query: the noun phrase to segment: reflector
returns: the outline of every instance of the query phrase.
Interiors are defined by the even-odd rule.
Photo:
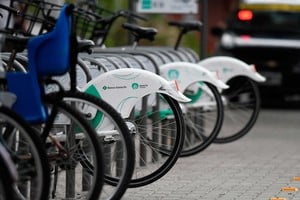
[[[248,21],[252,20],[253,16],[253,12],[250,10],[240,10],[238,13],[238,19],[242,21]]]

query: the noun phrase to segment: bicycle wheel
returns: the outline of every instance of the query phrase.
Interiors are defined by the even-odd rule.
[[[49,161],[53,171],[51,175],[52,180],[51,191],[51,199],[97,199],[100,195],[103,184],[103,177],[104,171],[103,160],[104,160],[101,146],[97,139],[95,130],[91,127],[81,114],[70,105],[62,101],[60,96],[53,94],[49,94],[45,96],[44,101],[48,109],[50,114],[42,133],[45,140]]]
[[[200,152],[207,148],[214,140],[217,136],[222,126],[224,114],[223,105],[220,94],[217,88],[213,85],[209,83],[205,82],[200,82],[192,85],[183,93],[192,100],[191,102],[181,105],[184,106],[184,117],[186,129],[186,133],[184,146],[180,156],[190,156]]]
[[[2,143],[0,143],[0,172],[1,170],[0,177],[0,200],[15,199],[16,199],[15,187],[17,180],[17,171],[16,167],[11,158],[8,152],[4,147]]]
[[[38,200],[43,199],[48,199],[49,195],[50,177],[50,171],[47,159],[46,152],[39,135],[22,119],[10,109],[2,106],[0,108],[0,128],[1,132],[0,137],[1,142],[8,151],[13,160],[16,167],[18,177],[16,189],[18,198],[23,199],[34,199]]]
[[[131,182],[130,182],[129,187],[140,187],[151,183],[157,180],[167,173],[173,166],[176,162],[181,152],[184,140],[184,122],[182,112],[177,101],[173,99],[170,96],[163,94],[154,93],[144,97],[137,103],[132,112],[131,117],[125,120],[134,134],[133,134],[136,150],[136,165]]]
[[[254,125],[258,117],[260,109],[260,97],[258,88],[256,83],[252,80],[247,77],[241,76],[230,79],[226,84],[230,87],[222,92],[223,101],[224,105],[224,120],[223,125],[219,134],[214,141],[216,143],[227,143],[235,141],[247,134],[251,129]]]
[[[86,93],[76,92],[66,92],[63,97],[64,102],[68,102],[70,104],[76,104],[76,106],[96,130],[98,139],[104,148],[104,161],[105,169],[104,176],[105,184],[99,199],[112,199],[116,200],[121,198],[125,192],[131,179],[134,168],[135,157],[134,146],[129,130],[124,121],[121,117],[110,105],[96,97]],[[87,90],[88,93],[93,91]]]

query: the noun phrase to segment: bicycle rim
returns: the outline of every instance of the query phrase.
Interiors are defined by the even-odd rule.
[[[254,125],[259,114],[260,108],[260,97],[258,88],[256,83],[252,80],[247,77],[236,77],[228,81],[229,88],[223,91],[222,90],[222,94],[224,105],[224,120],[222,128],[219,134],[213,142],[220,143],[226,143],[235,141],[247,134],[251,129]]]
[[[190,103],[184,104],[184,117],[186,129],[186,133],[184,145],[181,156],[190,156],[200,152],[207,148],[214,140],[217,136],[222,126],[224,114],[223,107],[220,94],[216,87],[209,83],[204,82],[200,82],[193,85],[186,90],[184,94],[192,100]]]
[[[181,110],[177,101],[176,101],[167,95],[156,93],[143,97],[143,99],[137,103],[133,110],[130,118],[126,119],[127,123],[131,123],[135,130],[134,139],[136,151],[136,165],[131,182],[128,187],[140,187],[151,183],[157,180],[167,173],[173,166],[176,162],[180,154],[184,140],[184,123]]]
[[[131,136],[125,123],[119,114],[109,105],[96,97],[83,93],[73,93],[69,92],[64,95],[64,101],[70,103],[75,103],[76,106],[91,124],[97,132],[98,139],[102,144],[104,150],[105,180],[105,184],[103,187],[100,199],[120,199],[124,194],[131,179],[134,167],[134,145]]]

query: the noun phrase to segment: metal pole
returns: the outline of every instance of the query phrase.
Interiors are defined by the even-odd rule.
[[[207,0],[201,0],[201,13],[200,20],[202,21],[203,25],[201,29],[200,49],[200,59],[202,59],[206,57],[206,53],[207,49],[206,50],[207,44],[207,29],[208,21],[207,23],[208,9]]]
[[[128,0],[128,10],[131,12],[135,12],[135,1],[133,0]],[[129,33],[128,36],[128,44],[131,45],[132,45],[134,41],[134,37],[128,32]],[[132,17],[128,17],[128,21],[129,23],[133,23],[134,21]]]

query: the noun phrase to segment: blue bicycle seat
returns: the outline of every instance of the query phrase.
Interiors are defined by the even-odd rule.
[[[17,96],[17,100],[12,107],[13,110],[20,115],[27,121],[34,124],[41,123],[45,122],[47,118],[47,113],[46,109],[42,103],[41,94],[41,88],[39,87],[37,79],[29,73],[17,72],[8,72],[6,75],[8,87],[8,90],[13,93]]]
[[[12,108],[15,111],[28,121],[33,124],[47,121],[48,113],[45,106],[43,105],[42,98],[44,91],[43,85],[39,85],[39,79],[45,76],[60,75],[66,73],[69,68],[70,38],[69,40],[71,28],[71,17],[67,10],[68,6],[64,5],[61,10],[60,14],[53,30],[45,34],[33,37],[29,40],[27,45],[28,49],[28,73],[20,72],[7,72],[6,74],[8,89],[12,93],[16,94],[17,98],[16,102]]]
[[[28,68],[30,72],[32,71],[36,71],[38,77],[57,75],[61,75],[66,73],[69,69],[70,49],[70,34],[71,18],[68,14],[66,5],[62,9],[54,28],[51,32],[31,38],[28,43],[28,52],[29,64]]]

